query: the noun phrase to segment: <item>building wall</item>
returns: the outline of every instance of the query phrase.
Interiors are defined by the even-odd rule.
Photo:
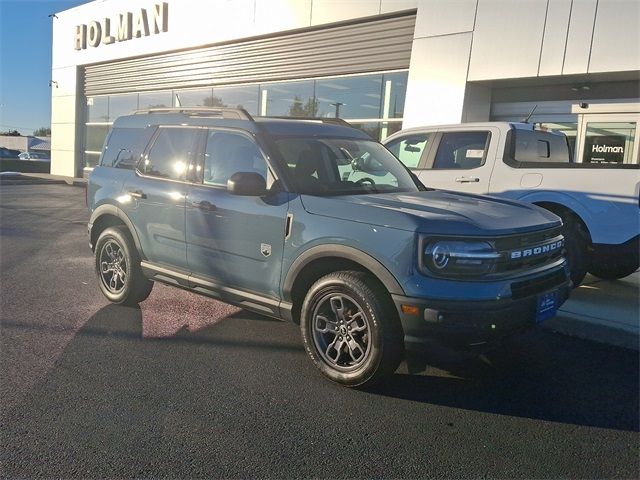
[[[155,35],[78,50],[74,48],[75,26],[134,10],[129,0],[108,0],[92,2],[57,14],[53,30],[52,77],[57,83],[52,89],[52,173],[72,176],[79,172],[81,153],[80,133],[83,108],[78,66],[124,58],[205,45],[411,9],[418,9],[412,50],[403,127],[489,119],[491,92],[489,88],[475,83],[518,78],[550,78],[606,72],[631,72],[640,70],[640,3],[636,0],[251,0],[165,0],[169,10],[169,31]],[[158,1],[144,0],[135,4],[150,10]]]

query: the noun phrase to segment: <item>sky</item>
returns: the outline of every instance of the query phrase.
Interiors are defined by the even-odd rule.
[[[25,136],[42,127],[50,127],[51,115],[51,92],[48,83],[51,78],[52,19],[47,16],[55,12],[59,12],[88,2],[88,0],[0,0],[0,131],[17,130]]]

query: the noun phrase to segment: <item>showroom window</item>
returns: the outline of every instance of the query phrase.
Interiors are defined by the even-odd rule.
[[[103,144],[109,129],[117,117],[145,108],[216,106],[234,108],[243,108],[255,116],[316,117],[341,118],[377,140],[382,140],[401,129],[408,71],[382,73],[245,85],[220,86],[87,97],[87,104],[84,143],[85,167],[92,167],[97,164]]]

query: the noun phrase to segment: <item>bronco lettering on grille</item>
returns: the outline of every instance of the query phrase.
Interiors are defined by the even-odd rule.
[[[520,250],[512,251],[510,254],[510,259],[517,259],[536,256],[554,251],[562,247],[564,243],[564,240],[559,240],[552,243],[547,244],[531,248]]]

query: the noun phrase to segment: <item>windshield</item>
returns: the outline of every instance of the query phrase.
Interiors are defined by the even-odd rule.
[[[299,193],[322,196],[400,192],[415,192],[420,189],[409,172],[390,152],[377,142],[358,139],[282,137],[275,141]]]

